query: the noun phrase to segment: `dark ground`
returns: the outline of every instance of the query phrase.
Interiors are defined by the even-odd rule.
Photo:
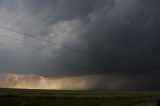
[[[46,90],[38,90],[12,89],[0,89],[0,106],[142,106],[145,104],[146,106],[148,102],[149,103],[148,106],[155,105],[157,100],[160,95],[160,92],[156,91],[137,91],[139,92],[133,91],[115,91],[117,92],[111,91],[113,92],[105,91],[66,91]]]

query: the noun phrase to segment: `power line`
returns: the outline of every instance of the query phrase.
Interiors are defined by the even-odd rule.
[[[23,40],[21,40],[20,39],[18,40],[18,39],[13,39],[14,38],[6,37],[5,35],[0,37],[1,40],[5,40],[5,41],[23,41]],[[40,47],[36,47],[32,45],[29,45],[30,43],[25,43],[25,44],[29,44],[24,46],[27,46],[35,49],[41,49]],[[55,51],[52,51],[52,52],[43,51],[45,53],[46,52],[46,53],[52,53],[59,56],[59,54],[56,52]],[[16,46],[16,47],[20,47],[19,44],[16,45],[16,43],[20,43],[20,42],[16,42],[16,43],[14,43],[14,46]],[[89,65],[92,65],[92,63],[88,63]],[[66,56],[71,56],[71,54]],[[1,33],[0,35],[2,35]],[[33,51],[35,53],[35,51]],[[48,56],[47,54],[46,56]],[[51,49],[52,50],[52,49]],[[73,55],[72,55],[73,56]],[[93,58],[92,59],[93,59]]]
[[[54,45],[56,45],[65,49],[73,51],[78,53],[81,54],[85,55],[89,57],[93,57],[99,59],[100,59],[100,57],[93,55],[90,54],[79,50],[77,49],[62,45],[54,42],[50,42],[49,40],[45,40],[41,39],[38,37],[34,35],[19,31],[9,28],[2,26],[0,26],[1,29],[3,29],[13,32],[26,36],[30,37],[34,39],[36,39],[40,41],[47,42],[47,41]]]
[[[57,50],[58,49],[51,48],[45,47],[47,46],[36,45],[32,42],[24,42],[25,41],[21,39],[17,39],[12,37],[6,36],[2,34],[0,34],[1,35],[2,35],[0,39],[4,38],[2,39],[4,40],[11,41],[15,40],[13,41],[19,41],[15,43],[21,43],[22,41],[25,45],[26,46],[36,49],[43,50],[44,53],[48,53],[51,54],[52,53],[59,56],[60,55],[62,55],[57,52],[53,51],[53,50]],[[105,64],[105,62],[101,60],[98,61],[100,62],[96,61],[99,63],[96,63],[100,65],[98,66],[103,66],[101,65]],[[51,50],[51,52],[49,52],[45,50],[42,49],[44,49]],[[73,56],[73,53],[72,55],[70,54],[68,55],[67,53],[67,56]],[[94,61],[98,60],[92,57],[91,59],[96,60]],[[89,62],[88,64],[93,65],[93,64]],[[19,47],[19,45],[16,46]],[[36,52],[34,51],[33,51],[34,53]],[[47,55],[45,56],[50,56],[48,55]],[[34,45],[36,46],[33,46]]]
[[[106,65],[105,61],[102,61],[104,60],[100,57],[89,54],[85,52],[83,52],[77,49],[72,48],[62,45],[52,42],[51,43],[54,45],[56,45],[60,47],[64,48],[68,50],[68,49],[72,51],[82,55],[83,53],[83,55],[88,57],[93,60],[97,62],[96,65],[97,63],[98,67],[100,67],[104,65]],[[1,29],[3,29],[13,32],[17,33],[21,35],[29,37],[40,41],[46,42],[46,40],[40,39],[39,37],[26,33],[14,30],[14,29],[7,28],[2,26],[0,26]],[[48,52],[44,51],[47,53],[54,53],[54,54],[59,56],[60,55],[56,53],[58,52],[53,52],[53,50],[58,50],[56,49],[52,49],[54,48],[50,49],[49,48],[47,49],[52,50],[52,52]],[[42,48],[42,45],[40,49],[40,47],[37,48],[42,50],[48,47],[44,46]],[[73,53],[72,55],[70,54],[68,55],[67,53],[67,56],[73,56]],[[89,62],[89,64],[93,65],[92,64],[92,63]],[[47,41],[50,42],[48,39]]]
[[[9,38],[2,36],[0,38],[1,40],[10,41],[14,41],[12,40],[17,41],[21,41],[23,40],[18,40],[14,39],[7,37]],[[32,45],[24,45],[35,49],[42,49],[40,47],[36,47]],[[44,53],[51,53],[59,56],[59,53],[58,53],[54,51],[51,52],[43,51]],[[14,46],[20,47],[22,45],[16,44],[21,42],[17,42],[13,44],[15,45]],[[92,65],[92,63],[87,63],[88,65]],[[69,56],[70,56],[70,57],[74,55],[69,54],[71,55],[66,55]],[[47,55],[45,54],[45,56],[49,56],[51,55]],[[30,52],[29,53],[33,52],[32,51]],[[30,43],[25,43],[28,44]],[[35,52],[37,51],[33,51],[34,52]],[[1,33],[0,35],[2,35]],[[3,39],[2,40],[2,38],[3,38]],[[93,58],[92,57],[92,59],[93,59]]]
[[[58,53],[52,50],[58,50],[53,48],[47,48],[49,47],[39,45],[35,46],[32,46],[35,44],[31,42],[26,43],[28,42],[24,42],[24,40],[18,39],[12,37],[6,36],[2,34],[0,34],[0,39],[4,38],[3,39],[3,40],[8,41],[19,41],[15,43],[18,43],[23,42],[25,45],[26,46],[36,49],[39,49],[39,52],[41,50],[45,53],[50,53],[48,54],[53,53],[55,54],[58,55],[60,54],[56,54]],[[51,52],[45,51],[47,50],[51,50]],[[20,47],[18,44],[17,47]],[[69,57],[71,55],[70,53]],[[14,44],[14,46],[15,46],[15,45]],[[45,50],[44,51],[44,49],[45,49]],[[73,56],[73,55],[72,54],[72,56]]]
[[[76,49],[66,46],[53,42],[48,41],[50,40],[44,40],[39,38],[39,37],[26,33],[19,31],[13,30],[15,29],[8,28],[1,26],[0,25],[0,29],[3,29],[9,31],[14,32],[21,35],[29,37],[35,39],[39,41],[47,42],[47,41],[53,44],[54,45],[56,45],[65,49],[75,52],[79,54],[83,54],[84,56],[91,57],[89,58],[97,62],[96,65],[97,65],[97,69],[99,69],[99,67],[104,67],[102,66],[106,65],[105,61],[102,61],[104,60],[100,57],[93,55],[90,54],[79,50],[77,49]],[[43,50],[44,49],[52,50],[51,52],[49,52],[45,51],[45,52],[50,53],[54,53],[54,54],[59,56],[60,55],[62,54],[57,54],[57,52],[53,51],[53,50],[58,50],[53,48],[51,49],[45,46],[41,46],[40,44],[40,47],[34,46],[32,45],[36,45],[32,42],[24,42],[29,46],[30,44],[30,47]],[[23,41],[25,40],[15,39],[14,40],[19,41]],[[92,65],[94,64],[89,62],[90,65]],[[11,40],[13,40],[13,38],[8,38]],[[70,55],[72,54],[68,55],[66,56],[72,56]]]
[[[43,49],[52,50],[52,54],[53,53],[57,53],[55,52],[53,52],[53,50],[58,50],[53,48],[52,49],[45,47],[40,46],[40,44],[38,48],[38,46],[33,46],[33,43],[32,45],[30,41],[30,43],[24,42],[23,42],[23,40],[11,38],[7,36],[4,35],[2,36],[1,37],[0,39],[2,39],[6,41],[16,41],[16,43],[18,43],[22,42],[26,45],[24,46],[27,46],[35,49],[39,49],[39,51],[43,48]],[[47,51],[42,51],[45,52],[47,53]],[[19,45],[16,46],[19,47]],[[3,34],[0,34],[1,35]],[[18,41],[19,42],[17,42],[17,41]],[[49,53],[49,52],[48,51],[48,53]]]

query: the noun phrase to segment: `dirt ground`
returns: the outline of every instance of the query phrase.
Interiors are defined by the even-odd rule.
[[[152,102],[147,102],[145,103],[144,103],[133,105],[131,106],[157,106],[156,103]]]

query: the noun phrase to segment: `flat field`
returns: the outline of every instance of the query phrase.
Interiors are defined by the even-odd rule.
[[[160,98],[160,92],[156,91],[110,91],[68,91],[48,90],[39,90],[13,89],[0,89],[0,106],[144,106],[144,104],[147,106],[156,106],[156,102],[158,98],[159,96]]]

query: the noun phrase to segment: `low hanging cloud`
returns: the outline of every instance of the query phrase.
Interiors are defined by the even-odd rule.
[[[18,74],[1,74],[0,80],[1,79],[0,83],[0,87],[3,88],[9,88],[28,89],[42,89],[61,90],[101,90],[131,90],[129,89],[136,90],[158,90],[160,87],[158,84],[159,80],[159,79],[154,76],[158,76],[156,75],[146,75],[128,76],[124,76],[106,75],[93,75],[85,76],[73,77],[55,78],[49,78],[42,76],[31,74],[26,75]]]
[[[106,79],[106,82],[108,83],[104,83],[103,87],[104,87],[107,89],[118,89],[124,86],[124,82],[125,81],[120,78],[114,78],[110,76],[97,75],[91,76],[85,76],[75,77],[57,78],[49,78],[41,76],[31,74],[27,75],[13,74],[3,74],[5,75],[0,75],[2,76],[1,78],[0,87],[9,88],[16,88],[33,89],[45,89],[62,90],[91,90],[95,89],[96,85],[101,81],[103,80],[101,79]]]
[[[68,89],[123,89],[136,89],[134,87],[137,83],[137,89],[158,89],[160,87],[153,83],[159,80],[158,76],[160,67],[159,33],[160,21],[160,0],[86,0],[84,1],[78,0],[16,0],[12,1],[8,0],[1,0],[0,3],[0,73],[12,73],[14,74],[3,75],[6,77],[0,76],[6,80],[8,79],[13,79],[13,83],[9,81],[7,86],[1,82],[0,86],[10,87],[35,88]],[[76,85],[76,81],[82,83],[82,85]],[[67,83],[67,85],[61,84],[63,81]],[[102,80],[107,79],[107,84]],[[75,79],[75,82],[72,82],[71,79]],[[37,85],[30,82],[37,82]],[[57,84],[52,86],[52,82]],[[111,83],[115,83],[117,85],[112,85]],[[71,84],[76,86],[70,87]],[[147,80],[148,77],[151,81]],[[136,80],[136,76],[139,81]]]

